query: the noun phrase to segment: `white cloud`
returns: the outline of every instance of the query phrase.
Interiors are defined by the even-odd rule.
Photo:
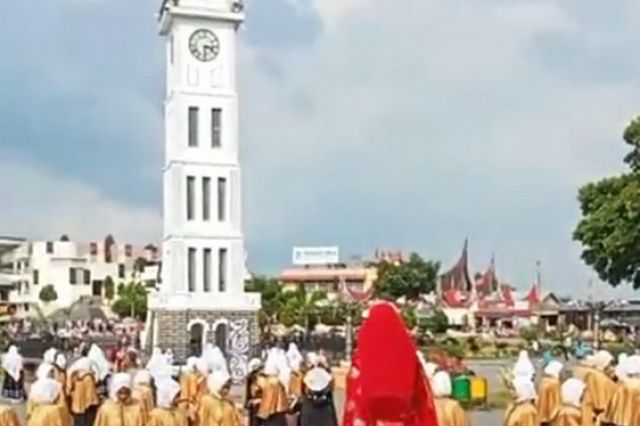
[[[101,239],[110,233],[118,240],[141,243],[161,241],[161,213],[153,209],[128,205],[107,197],[86,184],[61,177],[10,158],[5,154],[0,162],[0,198],[3,202],[0,211],[0,233],[39,239],[50,239],[65,234],[76,240],[86,241],[92,239]]]
[[[592,81],[583,77],[587,69],[557,70],[539,58],[539,40],[567,37],[589,45],[590,23],[553,1],[487,2],[418,0],[403,2],[349,2],[332,9],[337,3],[325,2],[323,16],[339,17],[339,24],[320,35],[308,49],[280,54],[245,47],[242,57],[245,168],[248,179],[248,230],[255,239],[274,237],[286,263],[287,244],[317,241],[336,243],[348,250],[372,251],[378,245],[414,248],[445,261],[458,251],[463,238],[470,235],[479,265],[495,250],[503,260],[502,272],[516,284],[525,285],[531,277],[531,266],[536,259],[546,260],[549,280],[559,285],[583,283],[588,272],[581,264],[570,234],[577,218],[576,189],[584,180],[620,170],[623,147],[618,141],[623,127],[636,110],[639,87],[598,76]],[[548,58],[563,65],[564,56]],[[570,52],[578,57],[586,52]]]
[[[376,0],[313,0],[314,6],[325,23],[330,26],[334,24],[343,16],[358,10],[358,9],[371,4]]]

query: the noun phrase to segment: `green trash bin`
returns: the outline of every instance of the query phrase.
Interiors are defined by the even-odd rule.
[[[471,400],[471,381],[469,377],[465,375],[460,375],[453,378],[452,383],[452,398],[460,402],[466,403]]]

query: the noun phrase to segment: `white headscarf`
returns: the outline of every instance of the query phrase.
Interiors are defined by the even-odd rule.
[[[198,358],[196,357],[189,357],[186,362],[186,367],[188,371],[195,371],[197,366]]]
[[[61,385],[55,380],[49,378],[37,379],[32,385],[29,394],[29,400],[35,403],[44,404],[53,404],[58,397],[61,391]]]
[[[7,353],[3,355],[2,360],[2,367],[13,379],[17,381],[20,379],[20,375],[23,368],[23,357],[19,354],[18,349],[15,345],[11,345],[9,348]]]
[[[526,378],[530,380],[534,377],[535,373],[535,369],[529,358],[527,351],[524,350],[520,352],[518,359],[513,368],[512,372],[514,377],[521,377]]]
[[[614,373],[618,380],[622,381],[628,379],[628,373],[627,369],[629,362],[629,357],[625,354],[620,354],[617,364],[614,369]]]
[[[570,378],[563,383],[561,387],[561,399],[563,404],[570,405],[577,408],[581,408],[582,406],[581,402],[582,396],[586,387],[584,382],[578,379],[574,378]]]
[[[196,364],[196,370],[201,374],[208,376],[210,372],[209,365],[209,364],[206,359],[202,358],[198,358]]]
[[[258,358],[252,358],[248,363],[247,369],[248,373],[250,373],[254,372],[259,369],[262,365],[262,361]]]
[[[157,406],[161,408],[171,408],[173,402],[175,398],[180,392],[180,386],[173,380],[168,379],[164,379],[156,384],[157,392]]]
[[[173,365],[174,360],[173,351],[169,348],[170,349],[166,349],[164,354],[166,362],[170,365]]]
[[[143,384],[147,385],[151,383],[151,377],[150,373],[146,370],[141,370],[137,371],[134,377],[134,384],[137,385],[143,385]]]
[[[315,367],[319,365],[320,359],[317,353],[313,352],[309,352],[308,354],[307,352],[307,364],[312,367]]]
[[[210,374],[207,380],[207,385],[210,392],[214,393],[219,394],[223,387],[229,382],[230,378],[229,374],[224,370],[219,369]]]
[[[75,372],[81,372],[92,373],[92,364],[91,360],[87,357],[81,357],[74,362],[69,369],[69,374],[71,374]]]
[[[286,354],[283,349],[277,349],[275,353],[278,365],[278,372],[279,372],[278,376],[281,382],[284,386],[287,392],[288,392],[291,374],[291,368],[287,359]]]
[[[92,363],[92,367],[95,371],[96,377],[98,381],[102,381],[110,374],[111,366],[104,353],[94,342],[91,346],[87,356]]]
[[[603,371],[611,364],[614,359],[614,358],[609,352],[605,350],[601,350],[596,353],[594,360],[596,368]]]
[[[544,370],[544,373],[549,376],[554,378],[559,379],[560,375],[561,372],[563,368],[563,364],[561,362],[554,360],[553,360],[548,363]]]
[[[303,381],[306,387],[310,390],[314,392],[320,392],[326,389],[330,384],[332,380],[332,376],[324,369],[316,366],[310,370],[306,373]]]
[[[109,388],[109,394],[112,399],[117,399],[117,394],[120,390],[125,389],[131,389],[131,376],[127,373],[117,373],[112,377],[111,382]]]
[[[146,369],[151,372],[163,365],[167,364],[166,359],[160,348],[154,347],[150,358],[146,365]]]
[[[48,378],[52,378],[50,376],[53,370],[53,366],[46,362],[42,362],[39,366],[36,371],[36,378],[39,380]]]
[[[208,352],[206,358],[209,365],[210,371],[214,372],[219,370],[224,372],[228,374],[227,362],[222,351],[217,346],[213,346]]]
[[[640,375],[640,356],[636,355],[631,355],[624,363],[625,372],[628,376],[632,378],[638,378]]]
[[[447,397],[451,396],[452,390],[452,386],[451,379],[448,373],[443,371],[439,371],[433,376],[432,383],[433,392],[435,397]]]
[[[298,371],[300,368],[304,359],[298,348],[296,344],[292,342],[289,345],[288,350],[286,354],[286,358],[287,358],[289,366],[293,371]]]
[[[267,355],[263,369],[263,373],[268,376],[278,376],[279,372],[279,365],[277,357],[274,351],[270,350]]]
[[[65,355],[59,352],[55,359],[55,364],[58,368],[63,369],[65,369],[67,364],[67,361]]]
[[[424,366],[424,370],[426,375],[429,380],[432,380],[438,369],[438,365],[436,364],[431,362],[427,362]]]
[[[533,401],[537,398],[535,387],[531,379],[527,379],[526,377],[522,376],[517,376],[513,381],[513,385],[515,392],[516,402],[520,402]]]
[[[54,364],[57,351],[56,347],[51,347],[45,351],[43,355],[43,361],[46,362],[50,364]]]

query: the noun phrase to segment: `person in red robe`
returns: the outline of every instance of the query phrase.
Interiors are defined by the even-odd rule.
[[[342,426],[437,426],[437,419],[432,391],[418,359],[416,348],[402,319],[394,307],[386,302],[371,308],[369,315],[360,329],[357,340],[357,349],[353,357],[351,369],[347,378],[347,397]]]

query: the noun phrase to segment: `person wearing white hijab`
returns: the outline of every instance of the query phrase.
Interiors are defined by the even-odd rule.
[[[304,387],[305,391],[302,397],[300,413],[300,426],[314,426],[318,425],[329,426],[338,426],[338,422],[333,397],[333,383],[331,374],[323,368],[319,366],[315,366],[304,375]]]
[[[544,375],[540,381],[539,392],[539,398],[537,404],[539,418],[542,425],[550,424],[555,414],[561,403],[560,392],[560,373],[564,367],[562,363],[553,359],[547,365],[544,370]]]
[[[246,380],[245,397],[245,409],[247,410],[248,426],[258,426],[258,420],[256,416],[257,408],[259,401],[253,398],[254,391],[257,386],[259,376],[261,372],[263,364],[262,360],[258,358],[252,358],[248,363],[247,370],[248,372]]]
[[[469,426],[469,421],[465,412],[459,402],[451,398],[452,390],[452,386],[451,379],[448,373],[443,370],[434,374],[432,381],[432,388],[435,399],[435,404],[436,414],[438,421],[438,426]]]
[[[94,425],[95,426],[111,426],[115,425],[122,426],[143,426],[146,424],[143,410],[140,404],[132,398],[132,391],[131,376],[127,373],[118,373],[112,376],[109,387],[109,392],[110,398],[99,408]]]
[[[183,426],[188,424],[188,419],[185,411],[178,408],[177,400],[180,393],[180,387],[173,379],[163,379],[158,383],[157,402],[157,407],[151,411],[147,426]]]
[[[87,358],[91,361],[94,374],[96,378],[98,391],[100,395],[106,396],[107,392],[107,380],[111,370],[111,365],[100,347],[94,343],[93,343],[88,351]]]
[[[227,374],[229,373],[226,360],[223,353],[218,346],[212,346],[209,351],[206,358],[211,372],[222,371]]]
[[[614,369],[615,378],[619,383],[622,382],[628,378],[628,375],[626,371],[627,363],[629,356],[625,353],[621,353],[618,357],[617,363]]]
[[[223,369],[216,369],[211,373],[207,379],[207,384],[209,392],[203,397],[198,408],[198,421],[200,426],[215,425],[242,426],[242,421],[234,403],[228,397],[228,393],[230,389],[231,379],[228,373]]]
[[[68,396],[70,404],[70,410],[73,417],[75,426],[93,426],[96,410],[99,403],[96,381],[91,361],[88,357],[81,357],[72,364],[68,371]]]
[[[3,369],[5,373],[2,388],[1,396],[13,402],[17,402],[24,401],[25,395],[23,373],[23,359],[15,345],[11,345],[9,348],[7,353],[2,356],[1,363]]]
[[[624,362],[624,369],[625,379],[620,381],[611,398],[602,417],[602,425],[637,425],[638,421],[636,415],[638,402],[640,399],[640,356],[634,355],[627,358]]]
[[[616,385],[608,374],[610,365],[614,358],[609,352],[602,350],[595,354],[593,360],[595,368],[591,369],[585,374],[584,379],[586,386],[586,404],[588,409],[596,420],[596,424],[599,424],[602,416],[607,409],[616,389]]]
[[[134,385],[132,391],[132,396],[141,406],[145,416],[145,420],[147,420],[150,413],[154,407],[154,396],[152,386],[152,378],[150,374],[147,370],[138,370],[134,377]]]
[[[574,378],[570,378],[563,383],[561,387],[561,406],[554,418],[553,422],[553,426],[582,426],[588,423],[584,417],[584,412],[582,408],[582,401],[585,390],[585,383],[581,380]]]
[[[505,426],[539,426],[537,411],[535,405],[536,395],[535,386],[530,378],[521,375],[515,377],[512,383],[514,391],[514,401],[510,407],[506,411],[504,423]]]
[[[61,386],[56,380],[49,378],[38,379],[38,380],[32,384],[29,396],[29,402],[28,413],[29,415],[28,426],[66,426],[71,422],[65,407],[57,402],[61,395]]]
[[[256,401],[258,406],[256,414],[259,424],[272,426],[278,426],[286,424],[286,414],[289,407],[289,403],[285,386],[282,380],[283,375],[281,370],[283,364],[278,352],[272,349],[268,351],[262,374],[258,377],[256,385],[252,393],[252,399]]]
[[[290,343],[289,348],[285,355],[287,360],[287,367],[289,371],[289,378],[287,386],[290,400],[292,401],[296,415],[299,410],[299,404],[303,391],[303,383],[304,375],[302,371],[302,365],[304,358],[298,349],[297,345],[294,343]]]
[[[50,363],[44,362],[40,364],[36,370],[35,376],[37,380],[53,378],[53,374],[54,368]]]
[[[51,347],[44,352],[43,357],[43,361],[48,363],[50,364],[54,364],[56,355],[58,351],[55,347]]]
[[[289,345],[288,350],[286,354],[287,359],[290,366],[293,370],[299,369],[302,364],[304,359],[298,348],[296,344],[292,342]]]
[[[527,378],[533,380],[535,373],[535,369],[532,363],[526,350],[520,351],[518,359],[515,364],[512,371],[513,377],[520,377]]]

